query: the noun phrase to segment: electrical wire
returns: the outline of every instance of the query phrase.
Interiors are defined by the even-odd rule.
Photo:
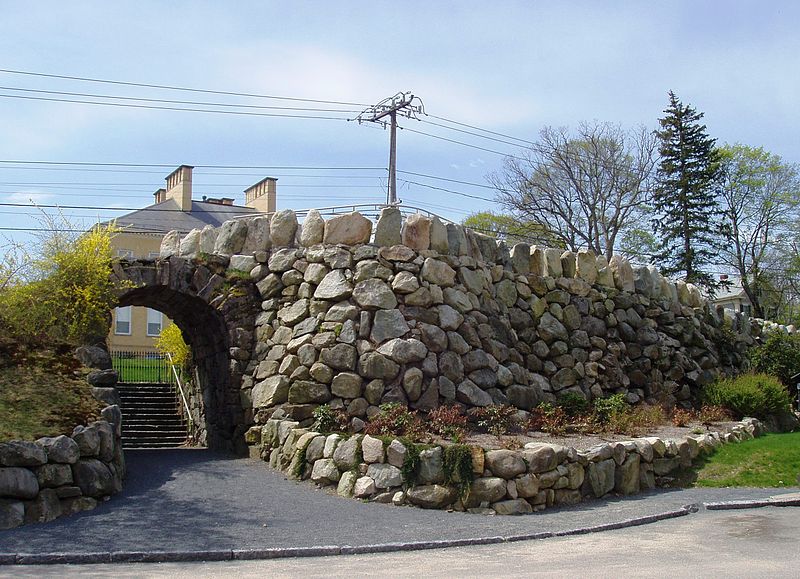
[[[234,111],[211,109],[205,109],[149,105],[103,102],[57,98],[16,95],[0,94],[0,98],[9,98],[13,99],[80,104],[125,108],[156,110],[177,111],[216,114],[222,114],[244,116],[251,116],[281,118],[290,118],[324,120],[333,120],[348,121],[347,117],[338,117],[318,115],[299,115],[275,113],[265,113],[242,111]]]
[[[267,99],[342,105],[363,107],[370,106],[362,103],[294,97],[277,96],[273,95],[192,88],[169,85],[154,84],[133,82],[54,74],[8,69],[0,69],[0,73],[38,77],[80,81],[85,82],[159,89],[198,93],[211,94]]]
[[[291,107],[272,105],[254,105],[200,101],[192,101],[138,97],[134,97],[115,95],[59,91],[14,87],[0,86],[0,90],[8,90],[20,92],[55,95],[85,97],[99,99],[127,100],[132,101],[153,103],[176,104],[203,106],[211,106],[254,109],[265,110],[281,110],[315,112],[331,112],[354,113],[360,112],[359,110],[349,109],[337,109],[302,107]]]

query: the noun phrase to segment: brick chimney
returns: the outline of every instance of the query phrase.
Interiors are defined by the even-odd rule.
[[[274,213],[276,210],[276,190],[277,178],[267,177],[248,188],[244,191],[245,195],[245,205],[255,209],[261,213]]]
[[[166,199],[166,189],[162,188],[160,188],[154,192],[154,203],[157,204],[164,202]]]
[[[180,210],[186,212],[191,211],[192,195],[192,174],[193,166],[182,165],[166,177],[166,199],[173,199],[177,203]]]

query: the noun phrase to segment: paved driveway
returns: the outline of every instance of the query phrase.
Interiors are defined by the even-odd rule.
[[[343,499],[305,483],[291,482],[259,460],[234,458],[204,450],[181,449],[177,450],[127,451],[129,474],[124,491],[94,510],[48,523],[0,532],[0,555],[26,553],[87,553],[133,551],[191,551],[383,544],[387,543],[502,536],[565,531],[664,512],[695,502],[767,497],[776,493],[775,489],[699,489],[657,492],[625,499],[585,502],[577,506],[518,517],[491,517],[375,504]]]

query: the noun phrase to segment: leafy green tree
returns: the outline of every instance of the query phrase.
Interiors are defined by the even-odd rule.
[[[776,284],[779,280],[781,271],[791,264],[775,257],[783,254],[791,239],[791,227],[798,219],[798,195],[800,184],[797,167],[784,162],[781,158],[762,149],[738,144],[722,146],[719,151],[722,176],[720,194],[725,221],[724,233],[728,243],[723,246],[721,254],[727,265],[735,269],[741,279],[742,288],[752,304],[754,316],[764,318],[768,313],[768,306],[775,301]]]
[[[522,242],[532,244],[538,244],[550,247],[563,247],[563,243],[542,224],[535,222],[523,222],[510,215],[485,211],[471,214],[461,223],[474,231],[505,241],[510,245]]]
[[[573,250],[587,248],[608,258],[613,256],[619,235],[633,223],[638,207],[647,201],[651,194],[656,142],[652,132],[643,127],[629,131],[608,123],[582,123],[573,134],[565,128],[557,129],[546,127],[541,131],[538,141],[519,156],[505,158],[503,170],[488,177],[498,191],[498,201],[519,221],[525,223],[540,222],[563,246]]]
[[[656,258],[663,275],[680,275],[688,282],[701,286],[711,295],[721,285],[707,269],[718,254],[721,212],[716,199],[716,189],[720,175],[719,154],[715,148],[715,140],[707,135],[706,126],[700,122],[704,114],[682,103],[674,93],[669,92],[670,103],[663,118],[659,119],[661,129],[656,132],[659,142],[660,163],[657,171],[658,183],[653,201],[655,216],[653,223],[659,243]]]

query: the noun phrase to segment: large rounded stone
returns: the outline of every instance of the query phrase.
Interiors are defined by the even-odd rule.
[[[270,236],[273,247],[289,246],[293,244],[298,224],[296,214],[291,210],[286,209],[275,213],[272,217],[270,225]]]
[[[549,312],[545,312],[539,320],[538,331],[539,335],[546,343],[550,344],[556,340],[560,340],[565,342],[569,340],[569,335],[564,325],[560,322]]]
[[[322,280],[317,287],[314,293],[314,297],[318,299],[333,300],[340,300],[348,298],[353,292],[353,287],[349,280],[346,279],[344,271],[339,268],[328,273]]]
[[[389,358],[375,351],[362,354],[359,358],[358,363],[358,370],[359,374],[367,378],[373,379],[390,380],[397,376],[399,369],[399,365]]]
[[[350,372],[342,372],[335,376],[331,384],[331,392],[333,396],[348,399],[352,399],[360,397],[362,392],[362,378],[358,374]]]
[[[267,378],[254,386],[252,393],[252,403],[254,408],[266,407],[270,407],[287,401],[289,389],[290,381],[288,377],[281,375],[276,375]]]
[[[297,381],[290,386],[288,392],[288,402],[294,404],[325,403],[331,400],[331,393],[327,385],[315,382],[307,381]]]
[[[369,465],[367,472],[367,476],[373,478],[376,489],[386,489],[399,486],[403,484],[402,474],[399,468],[392,465],[375,463]]]
[[[480,407],[489,406],[494,403],[490,395],[481,389],[470,380],[465,380],[458,385],[456,394],[457,400],[470,406],[476,406]]]
[[[327,458],[329,459],[320,459],[314,462],[311,475],[311,480],[316,483],[322,485],[327,485],[335,483],[339,481],[341,476],[339,469],[337,468],[333,459]]]
[[[394,309],[397,305],[397,301],[396,297],[389,286],[383,281],[376,279],[368,279],[358,283],[352,293],[354,299],[360,307],[367,309]]]
[[[5,466],[35,466],[47,463],[47,456],[45,450],[39,444],[32,442],[15,440],[4,443],[0,443],[0,465]]]
[[[264,215],[260,215],[247,220],[247,233],[244,244],[241,250],[242,254],[251,256],[257,252],[265,251],[271,246],[270,233],[270,218]]]
[[[378,352],[401,364],[423,361],[428,354],[428,350],[422,342],[413,338],[405,340],[400,338],[395,338],[386,343],[378,348]]]
[[[386,207],[382,209],[376,225],[375,238],[375,244],[382,247],[389,247],[401,244],[401,237],[400,233],[402,222],[402,216],[399,208],[395,207]]]
[[[309,247],[316,244],[322,243],[325,229],[325,222],[317,209],[311,209],[306,216],[303,222],[300,237],[300,242],[303,247]]]
[[[213,253],[217,255],[228,256],[240,253],[244,245],[247,235],[247,224],[242,220],[229,220],[224,222],[220,228],[218,236],[216,240]]]
[[[431,220],[420,214],[413,214],[408,217],[402,227],[401,234],[402,244],[416,251],[421,251],[429,249],[430,245],[430,238]]]
[[[507,484],[505,479],[498,477],[484,477],[476,479],[472,482],[469,497],[469,506],[476,506],[483,502],[487,502],[492,503],[500,500],[506,496],[507,488]]]
[[[451,267],[442,261],[428,257],[424,262],[421,271],[421,278],[426,281],[432,284],[444,287],[451,287],[454,283],[456,272]]]
[[[440,509],[454,502],[457,497],[457,493],[455,489],[439,485],[423,485],[413,487],[407,491],[406,496],[410,503],[419,507],[429,509]]]
[[[39,492],[39,485],[37,478],[31,470],[21,467],[0,467],[0,497],[8,497],[24,499],[34,499]]]
[[[526,472],[526,465],[519,453],[509,450],[498,450],[488,451],[485,456],[486,466],[491,470],[494,475],[507,479],[511,479],[522,473]]]
[[[82,364],[90,368],[94,368],[104,370],[112,368],[112,361],[109,353],[106,349],[96,346],[80,346],[75,351],[75,355]]]
[[[341,442],[340,442],[333,453],[333,460],[337,467],[342,471],[351,469],[357,464],[360,436],[353,436]]]
[[[115,485],[113,473],[109,469],[107,465],[96,459],[89,458],[80,460],[72,466],[74,483],[80,488],[83,495],[97,498],[110,495],[115,491]]]
[[[56,437],[46,437],[36,440],[44,449],[47,455],[48,462],[71,464],[76,462],[80,457],[80,450],[78,444],[71,438],[64,435]]]
[[[182,257],[186,257],[192,259],[196,257],[198,253],[201,233],[199,229],[193,229],[182,239],[180,240],[179,251],[179,255]]]
[[[330,348],[321,349],[320,358],[323,363],[332,368],[340,370],[354,370],[356,367],[357,355],[357,351],[355,347],[347,344],[338,344]]]
[[[521,498],[516,499],[497,502],[491,505],[492,507],[498,515],[519,515],[532,513],[533,510],[530,504],[525,500]]]
[[[402,313],[396,309],[380,310],[375,312],[371,332],[371,340],[378,345],[387,340],[401,337],[409,331],[410,329]]]
[[[340,215],[331,218],[325,223],[324,240],[324,244],[336,244],[355,245],[368,243],[372,232],[372,222],[356,211],[348,214]]]

